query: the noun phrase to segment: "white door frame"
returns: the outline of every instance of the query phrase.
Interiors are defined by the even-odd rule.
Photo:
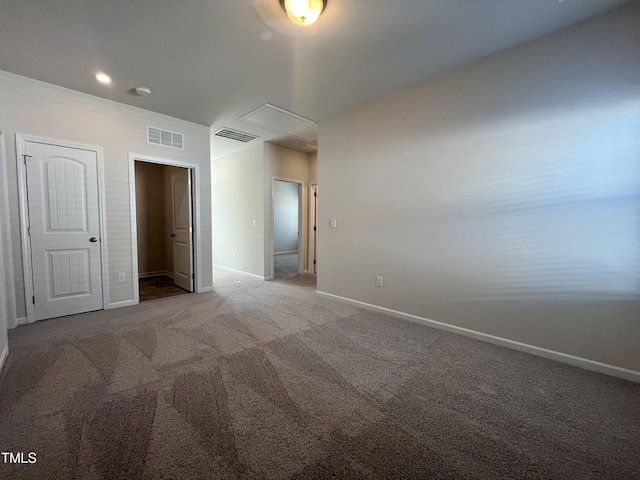
[[[11,329],[17,327],[18,323],[17,314],[16,297],[14,277],[13,252],[10,223],[9,197],[8,190],[7,169],[7,159],[5,143],[5,133],[0,129],[0,190],[2,193],[0,200],[0,204],[2,215],[0,221],[4,235],[3,244],[3,249],[0,253],[1,259],[4,264],[5,284],[5,288],[7,292],[6,304],[7,328]]]
[[[133,304],[139,304],[138,248],[137,243],[137,224],[135,174],[135,160],[144,162],[190,169],[192,182],[193,222],[193,267],[195,271],[194,286],[194,292],[202,293],[211,289],[202,289],[202,274],[200,264],[202,257],[201,247],[200,216],[200,172],[198,164],[176,160],[154,157],[143,154],[129,153],[129,180],[130,202],[131,231],[132,265]]]
[[[313,226],[311,220],[315,214],[315,203],[318,199],[314,199],[313,191],[313,187],[318,185],[318,181],[309,182],[309,212],[307,217],[308,219],[308,247],[307,258],[308,256],[307,265],[308,265],[307,269],[309,273],[314,273],[315,267],[313,263],[315,259],[314,254],[316,246],[317,230],[315,237],[314,234]],[[316,220],[316,227],[317,225],[317,218]]]
[[[297,184],[299,186],[298,197],[298,228],[299,232],[298,237],[298,273],[304,273],[304,244],[303,240],[305,227],[303,223],[303,199],[305,187],[305,182],[300,180],[290,179],[284,177],[272,176],[272,187],[271,191],[272,195],[271,202],[271,247],[270,251],[271,257],[271,269],[270,276],[265,279],[270,280],[274,279],[275,243],[275,182],[280,181]]]
[[[107,251],[107,237],[105,207],[104,169],[104,155],[102,147],[95,146],[31,135],[20,134],[16,133],[16,159],[18,179],[19,208],[20,212],[20,229],[24,278],[25,300],[27,323],[35,323],[35,306],[30,299],[34,296],[33,283],[33,275],[31,257],[31,246],[28,231],[29,224],[27,187],[26,180],[26,167],[23,156],[26,151],[26,143],[30,142],[85,150],[96,153],[98,182],[98,202],[100,233],[102,282],[102,293],[103,309],[108,308],[110,297],[109,292]]]

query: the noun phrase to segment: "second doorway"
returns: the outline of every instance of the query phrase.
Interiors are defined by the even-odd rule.
[[[301,185],[297,183],[279,180],[274,180],[273,184],[274,220],[273,242],[274,258],[274,278],[290,278],[300,273],[303,251],[301,247]]]
[[[136,216],[139,289],[139,300],[143,301],[188,293],[194,291],[193,259],[192,216],[191,169],[135,160]]]

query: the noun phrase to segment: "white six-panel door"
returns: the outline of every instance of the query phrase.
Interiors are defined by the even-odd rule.
[[[179,286],[184,289],[192,292],[194,284],[193,277],[193,244],[192,233],[193,229],[192,216],[192,204],[190,170],[186,169],[181,169],[181,171],[171,175],[172,194],[173,242],[174,268],[174,284]]]
[[[29,234],[31,248],[35,312],[37,320],[96,310],[103,308],[98,188],[97,152],[28,141],[25,148],[26,177],[28,200]]]

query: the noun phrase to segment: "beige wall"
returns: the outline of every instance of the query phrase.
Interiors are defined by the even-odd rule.
[[[268,143],[264,143],[264,208],[265,228],[264,251],[264,266],[265,276],[270,277],[273,273],[272,255],[273,251],[273,223],[272,219],[273,205],[273,178],[277,177],[283,179],[302,181],[302,220],[301,231],[303,251],[299,252],[303,260],[303,270],[307,270],[308,226],[308,198],[309,164],[308,154],[303,153]]]
[[[637,4],[486,59],[423,84],[376,99],[319,124],[321,194],[318,237],[319,291],[583,358],[640,371],[640,262],[638,210],[640,206],[640,8]],[[384,288],[375,287],[375,275],[384,276]],[[330,219],[337,219],[338,229],[328,229]]]
[[[304,248],[303,254],[303,269],[307,269],[307,236],[309,161],[309,155],[267,143],[259,143],[238,152],[213,161],[213,178],[214,264],[269,279],[272,274],[273,237],[272,224],[273,192],[272,185],[274,177],[300,181],[303,185],[303,217],[301,234]],[[256,219],[256,226],[251,225]]]
[[[218,265],[258,276],[264,278],[264,211],[263,204],[264,154],[262,142],[212,162],[213,176],[213,219],[214,241],[214,263]],[[255,219],[256,226],[252,226]]]
[[[160,272],[167,270],[165,251],[168,242],[166,232],[166,221],[165,204],[167,195],[171,199],[169,190],[165,190],[164,177],[164,165],[142,162],[136,162],[135,167],[136,191],[138,262],[138,272],[142,275]],[[169,213],[172,205],[169,201]]]
[[[0,125],[7,137],[7,169],[10,188],[9,195],[11,203],[11,229],[18,316],[25,317],[25,306],[20,237],[14,133],[30,134],[59,140],[101,146],[104,151],[108,267],[110,302],[114,307],[133,300],[132,272],[135,267],[132,262],[128,170],[128,153],[132,152],[160,158],[197,163],[200,167],[201,179],[201,216],[198,220],[202,237],[202,256],[199,268],[203,278],[201,287],[210,287],[212,283],[211,196],[209,142],[209,128],[173,118],[0,71]],[[184,133],[185,150],[173,149],[146,143],[146,125]],[[118,282],[118,272],[126,273],[127,282]]]
[[[308,154],[309,162],[309,182],[313,183],[317,183],[318,173],[317,175],[318,165],[317,163],[318,159],[318,152]]]

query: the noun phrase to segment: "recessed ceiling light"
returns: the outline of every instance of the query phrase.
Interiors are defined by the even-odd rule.
[[[106,85],[110,85],[112,82],[112,80],[110,76],[103,72],[99,72],[95,74],[95,76],[96,80],[101,83]]]

